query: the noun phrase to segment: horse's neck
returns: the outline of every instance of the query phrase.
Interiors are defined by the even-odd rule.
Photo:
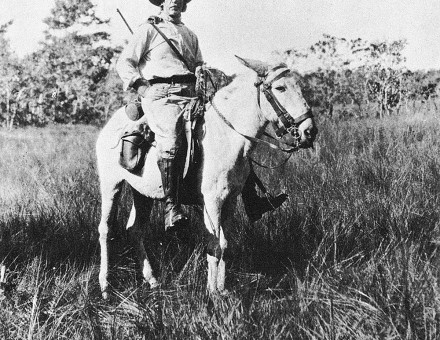
[[[262,133],[267,125],[267,121],[263,116],[257,98],[258,89],[253,84],[253,79],[239,79],[219,91],[214,97],[213,102],[220,114],[233,126],[236,131],[233,131],[230,126],[223,121],[216,128],[222,129],[229,134],[237,134],[237,131],[242,134],[252,137],[256,137]],[[210,114],[217,116],[213,119],[218,119],[223,120],[212,106]]]
[[[215,173],[223,171],[238,171],[238,173],[245,173],[238,168],[248,163],[245,160],[251,153],[255,145],[250,140],[243,136],[256,137],[263,132],[267,122],[263,118],[257,100],[257,90],[253,85],[252,80],[243,84],[243,80],[239,80],[234,85],[234,82],[219,91],[213,99],[213,104],[218,109],[216,110],[212,105],[205,114],[205,124],[203,141],[202,141],[204,153],[204,167],[208,173]],[[230,124],[229,126],[220,115],[222,115]]]

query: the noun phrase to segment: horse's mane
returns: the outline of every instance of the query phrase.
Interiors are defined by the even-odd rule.
[[[235,92],[239,89],[243,87],[243,85],[246,81],[249,82],[249,75],[243,74],[234,74],[230,76],[226,75],[226,74],[219,70],[215,69],[215,73],[214,74],[213,81],[216,87],[216,91],[214,91],[210,94],[215,95],[218,98],[227,99]]]
[[[230,76],[218,69],[214,68],[209,68],[210,75],[212,80],[218,89],[222,88],[230,84],[236,76],[235,74]]]
[[[208,94],[212,97],[215,95],[220,98],[224,99],[228,99],[231,95],[233,93],[243,86],[244,83],[249,81],[249,74],[239,74],[227,75],[222,71],[218,69],[214,68],[209,68],[210,74],[213,84],[209,81],[207,82],[208,88]],[[301,82],[302,78],[301,74],[295,70],[290,70],[289,76],[294,78],[296,82]],[[287,67],[286,63],[276,63],[268,68],[273,68],[278,66],[282,66]]]

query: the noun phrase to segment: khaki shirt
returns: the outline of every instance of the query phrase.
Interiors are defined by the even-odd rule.
[[[148,80],[159,77],[167,78],[176,75],[182,75],[194,73],[196,67],[203,64],[203,60],[199,45],[197,36],[182,23],[176,24],[164,19],[163,21],[157,24],[159,28],[181,53],[189,65],[190,69],[177,57],[168,44],[155,29],[152,25],[147,22],[139,26],[139,27],[133,38],[123,51],[118,60],[116,65],[116,69],[124,84],[124,89],[127,90],[137,79],[142,77]]]

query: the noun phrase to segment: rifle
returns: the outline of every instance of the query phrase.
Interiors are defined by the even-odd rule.
[[[118,8],[117,10],[118,14],[119,14],[129,30],[132,35],[133,35],[133,32],[126,20]]]

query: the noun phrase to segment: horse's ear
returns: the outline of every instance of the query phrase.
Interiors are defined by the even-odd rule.
[[[247,59],[242,58],[236,55],[235,56],[241,63],[247,67],[252,69],[253,70],[261,77],[265,77],[267,74],[269,68],[268,64],[257,60]]]

